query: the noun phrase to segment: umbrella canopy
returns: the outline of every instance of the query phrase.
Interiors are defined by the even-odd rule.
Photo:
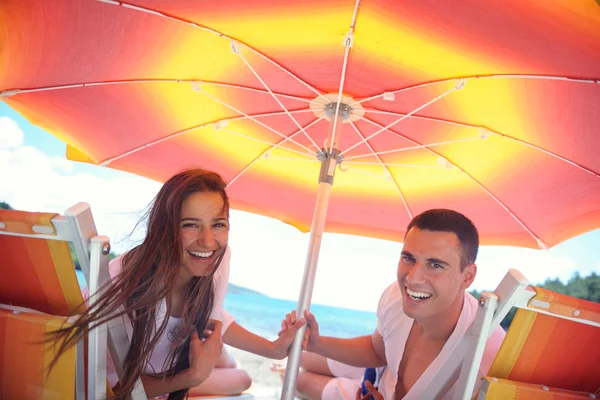
[[[292,2],[228,1],[215,2],[142,0],[126,3],[74,0],[56,2],[5,0],[0,6],[1,35],[0,84],[3,100],[31,121],[68,143],[71,160],[86,160],[163,181],[181,168],[197,165],[220,172],[229,183],[233,207],[274,217],[307,231],[310,227],[319,170],[316,154],[324,145],[331,119],[324,114],[327,106],[335,108],[341,88],[349,114],[335,140],[344,159],[332,190],[326,230],[401,241],[406,225],[415,214],[432,207],[452,208],[474,219],[484,244],[545,247],[600,226],[600,85],[600,6],[594,1],[503,1],[483,6],[479,1],[361,2],[342,0]]]
[[[26,118],[68,143],[68,158],[120,169],[162,181],[185,167],[199,166],[219,172],[228,181],[232,207],[274,217],[307,231],[313,227],[299,312],[309,305],[322,229],[402,241],[410,218],[429,208],[453,208],[475,221],[483,243],[545,248],[600,225],[600,7],[595,0],[412,1],[340,0],[277,1],[107,0],[3,0],[0,4],[0,97]],[[300,332],[292,350],[286,382],[294,381],[299,359]],[[284,398],[293,398],[294,385],[284,388]]]
[[[4,0],[0,6],[0,89],[4,101],[34,123],[69,143],[68,158],[89,161],[162,181],[184,167],[197,165],[220,172],[228,182],[233,207],[273,217],[309,231],[320,166],[316,157],[335,119],[324,114],[338,102],[347,106],[346,115],[334,141],[343,158],[331,195],[326,230],[401,241],[408,221],[419,212],[438,206],[461,211],[476,223],[484,244],[548,247],[600,225],[600,85],[600,7],[594,0],[530,1],[499,1],[483,5],[478,1],[350,1],[346,0],[294,1],[245,1],[138,0],[129,2],[65,0],[59,2]]]

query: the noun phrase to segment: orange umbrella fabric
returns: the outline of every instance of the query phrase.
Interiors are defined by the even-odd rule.
[[[3,0],[0,4],[0,98],[32,122],[67,142],[69,159],[96,163],[163,181],[185,167],[199,166],[219,172],[226,180],[234,208],[274,217],[312,233],[298,311],[309,308],[322,230],[402,241],[408,221],[426,209],[441,207],[461,211],[476,223],[483,243],[545,248],[600,226],[600,7],[595,0],[511,0],[483,2],[478,0],[420,1],[331,0],[281,1],[106,0]],[[290,353],[282,398],[293,399],[303,331],[299,332]]]
[[[316,154],[324,145],[331,122],[323,115],[328,103],[334,109],[341,89],[350,111],[335,139],[343,158],[332,189],[326,224],[327,231],[401,240],[409,219],[427,208],[444,207],[461,211],[476,222],[484,243],[545,248],[600,226],[600,84],[600,6],[593,0],[505,1],[482,4],[478,1],[277,1],[245,1],[138,0],[129,2],[70,0],[49,3],[39,0],[4,0],[0,6],[0,89],[2,100],[33,122],[69,144],[68,157],[128,171],[162,181],[184,167],[200,166],[220,172],[229,183],[233,207],[277,218],[305,231],[309,231],[320,166]]]

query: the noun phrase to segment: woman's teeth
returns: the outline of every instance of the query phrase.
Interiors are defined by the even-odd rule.
[[[195,257],[200,258],[208,258],[214,254],[214,251],[207,252],[189,251],[188,252],[188,253]]]

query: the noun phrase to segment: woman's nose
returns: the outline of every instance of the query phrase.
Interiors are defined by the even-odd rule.
[[[215,242],[215,238],[211,228],[209,227],[207,228],[202,229],[198,238],[198,242],[208,248],[212,248]]]

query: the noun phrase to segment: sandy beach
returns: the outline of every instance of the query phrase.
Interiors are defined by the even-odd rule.
[[[227,345],[227,350],[235,357],[240,367],[246,370],[253,380],[253,383],[249,391],[257,399],[279,400],[280,398],[282,383],[279,373],[270,370],[274,360],[266,358],[231,347]]]

